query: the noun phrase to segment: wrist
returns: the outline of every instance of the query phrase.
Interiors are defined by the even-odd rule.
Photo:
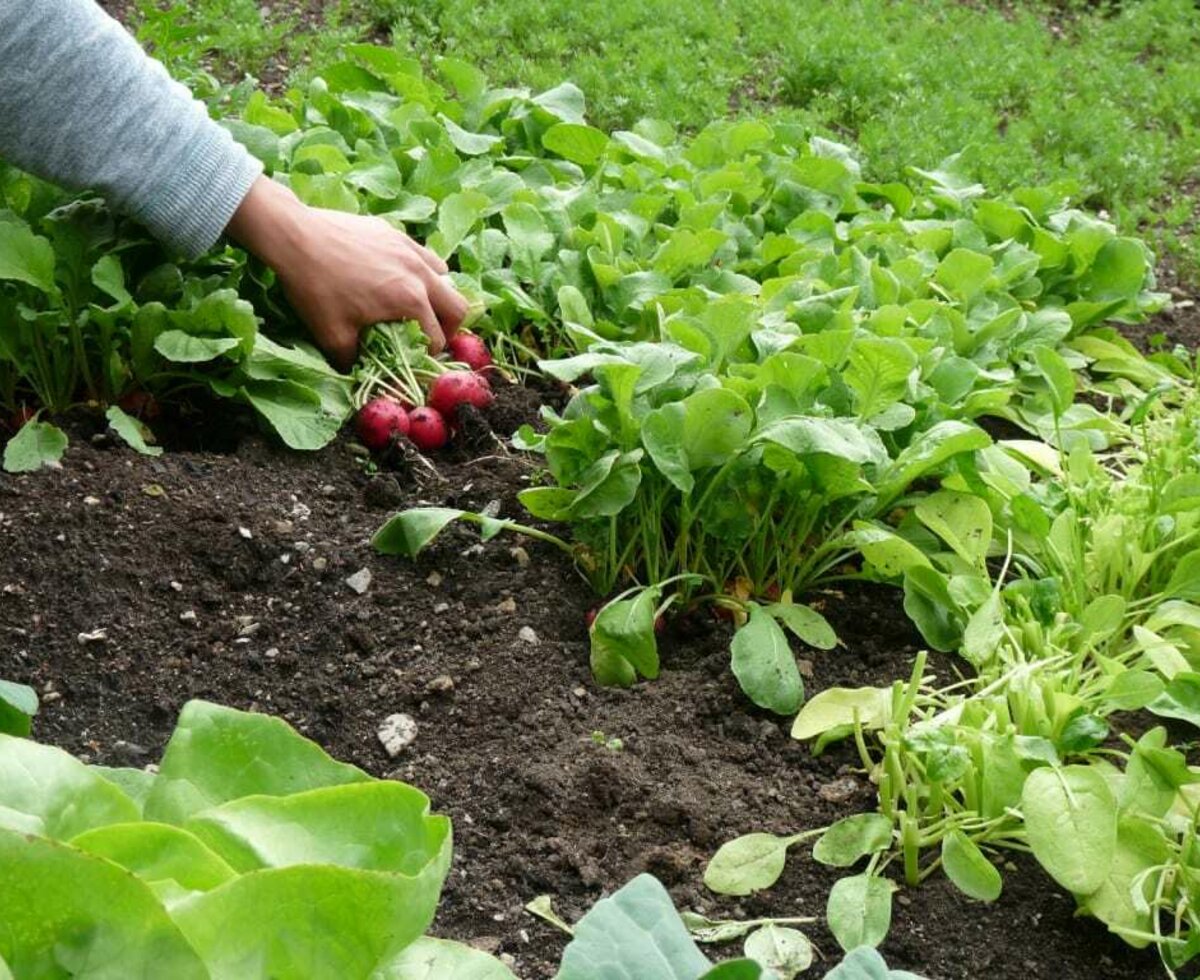
[[[305,224],[302,218],[305,206],[290,189],[265,176],[260,176],[252,186],[225,229],[229,237],[255,255],[282,276],[302,251]]]

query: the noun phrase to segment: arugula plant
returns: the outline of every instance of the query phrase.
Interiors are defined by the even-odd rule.
[[[1137,420],[1135,440],[1102,460],[1083,443],[1060,455],[1012,444],[983,453],[980,497],[947,488],[917,501],[892,529],[879,525],[859,527],[865,558],[882,577],[904,576],[907,607],[931,644],[962,653],[976,671],[971,678],[940,688],[925,672],[925,654],[918,656],[910,679],[887,688],[828,689],[800,710],[791,734],[819,745],[853,736],[864,769],[878,787],[878,812],[849,817],[827,829],[780,838],[759,833],[731,841],[715,855],[705,879],[715,890],[739,894],[769,886],[783,869],[788,848],[819,835],[812,855],[823,863],[847,868],[866,858],[865,871],[839,882],[829,900],[829,924],[843,946],[863,938],[882,940],[890,919],[891,866],[912,886],[939,870],[972,899],[995,900],[1003,884],[994,856],[1004,849],[1030,850],[1054,881],[1074,894],[1080,907],[1134,946],[1156,945],[1169,974],[1195,958],[1200,942],[1193,905],[1197,870],[1193,853],[1200,773],[1157,727],[1111,748],[1112,731],[1124,712],[1140,710],[1199,726],[1196,642],[1199,623],[1195,515],[1186,502],[1197,479],[1196,398],[1190,392],[1168,409]],[[993,515],[1008,544],[1004,556],[994,554]],[[1005,558],[993,584],[987,556]],[[1047,477],[1036,480],[1028,465],[1036,456]]]

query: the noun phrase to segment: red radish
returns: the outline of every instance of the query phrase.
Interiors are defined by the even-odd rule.
[[[441,413],[434,408],[420,407],[413,410],[409,417],[409,438],[419,450],[428,451],[441,448],[448,442],[448,433],[445,421]]]
[[[36,413],[33,409],[23,405],[13,415],[10,422],[11,431],[15,432],[21,429],[24,425],[35,417]]]
[[[474,372],[487,376],[493,372],[493,360],[487,347],[481,338],[468,332],[458,332],[447,341],[447,346],[452,358],[457,361],[467,364]]]
[[[357,435],[369,449],[377,451],[387,447],[393,436],[404,436],[409,434],[410,420],[408,415],[400,404],[388,397],[378,397],[370,401],[359,411],[356,421]]]
[[[594,623],[600,610],[600,607],[592,607],[587,610],[584,615],[586,627],[589,631]]]
[[[481,375],[465,371],[450,371],[436,377],[430,388],[428,398],[428,404],[446,419],[455,419],[455,409],[461,404],[469,404],[480,410],[491,405],[494,400],[494,396],[486,379]]]

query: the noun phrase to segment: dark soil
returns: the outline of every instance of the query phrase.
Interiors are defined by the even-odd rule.
[[[453,529],[417,563],[373,555],[367,540],[391,510],[422,501],[479,509],[498,499],[503,515],[518,515],[515,493],[531,475],[531,463],[500,449],[435,459],[436,476],[417,465],[404,477],[368,474],[348,442],[305,456],[275,448],[231,419],[218,443],[237,452],[175,451],[153,460],[76,435],[60,470],[0,479],[0,676],[36,685],[44,700],[36,735],[95,762],[138,766],[157,760],[183,702],[196,697],[281,715],[342,760],[421,786],[454,821],[457,853],[434,930],[510,957],[523,979],[551,977],[564,937],[521,909],[526,901],[548,892],[568,920],[642,870],[667,883],[680,906],[722,916],[817,915],[835,877],[798,849],[777,887],[749,900],[717,900],[699,883],[705,862],[725,839],[752,830],[788,832],[822,825],[872,803],[872,792],[844,748],[817,758],[789,738],[787,721],[769,717],[743,699],[728,669],[727,628],[703,621],[675,625],[664,640],[664,676],[628,691],[599,689],[590,678],[583,613],[595,600],[564,554],[534,542],[498,539],[482,547],[467,529]],[[1019,862],[994,906],[969,902],[940,880],[900,894],[886,952],[893,966],[921,971],[932,979],[1139,980],[1158,973],[1152,956],[1132,952],[1095,922],[1073,918],[1073,902],[1028,862]],[[906,676],[919,642],[894,595],[879,588],[818,597],[846,645],[831,654],[799,650],[811,693],[833,684],[862,685]],[[418,718],[420,735],[405,755],[391,761],[376,737],[379,722],[396,711]],[[534,412],[530,392],[509,391],[495,420],[503,431]],[[360,597],[343,580],[363,567],[372,571],[371,588]],[[828,955],[837,947],[819,927],[811,935]],[[619,752],[595,743],[593,732],[624,742]],[[522,626],[535,630],[537,643],[520,638]],[[100,629],[104,640],[80,639]]]

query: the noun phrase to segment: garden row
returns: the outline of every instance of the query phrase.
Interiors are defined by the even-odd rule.
[[[541,95],[490,87],[470,65],[446,59],[436,81],[394,51],[365,45],[278,104],[253,96],[229,129],[309,203],[383,215],[451,259],[503,378],[536,370],[565,386],[569,399],[514,435],[514,448],[544,456],[543,481],[519,494],[528,518],[442,507],[402,511],[375,535],[377,550],[414,557],[454,520],[550,543],[569,553],[603,602],[589,628],[595,680],[620,687],[659,676],[659,619],[721,615],[735,624],[729,659],[740,690],[763,711],[795,718],[794,738],[851,739],[878,792],[879,810],[785,837],[752,834],[724,846],[705,878],[715,892],[743,896],[777,879],[790,847],[813,837],[818,862],[866,870],[839,880],[828,897],[827,926],[850,957],[837,976],[869,976],[890,921],[895,869],[912,885],[940,869],[970,898],[997,898],[999,849],[1027,850],[1084,908],[1133,945],[1154,944],[1171,969],[1191,959],[1196,777],[1160,727],[1120,742],[1135,710],[1195,723],[1200,601],[1193,362],[1178,352],[1142,357],[1111,325],[1161,309],[1148,249],[1049,189],[1024,189],[998,200],[947,166],[905,182],[867,183],[847,147],[756,119],[714,124],[686,142],[654,121],[609,134],[586,124],[581,93],[568,83]],[[422,976],[473,953],[423,939],[448,865],[449,831],[414,790],[340,766],[275,723],[198,703],[187,708],[158,774],[100,771],[18,738],[2,743],[6,862],[46,885],[5,910],[28,924],[0,952],[18,976],[41,975],[101,956],[176,955],[182,975],[233,976],[251,960],[273,975]],[[66,438],[37,413],[95,405],[134,450],[155,453],[148,406],[180,404],[195,390],[245,403],[293,449],[315,449],[331,441],[365,393],[391,392],[414,404],[446,366],[427,357],[415,332],[386,326],[353,376],[342,376],[294,337],[270,274],[230,247],[188,267],[171,262],[93,199],[72,199],[11,169],[0,175],[0,405],[23,423],[4,451],[7,470],[28,471],[61,458]],[[890,583],[931,649],[962,655],[967,678],[947,687],[925,672],[924,658],[890,688],[828,689],[809,702],[789,636],[834,658],[839,638],[806,593],[851,579]],[[656,882],[640,878],[577,925],[560,977],[620,977],[618,955],[664,958],[663,976],[704,976],[709,968]],[[711,976],[795,975],[811,965],[812,946],[791,926],[691,924],[748,937],[745,963],[717,966]],[[26,688],[5,687],[3,723],[20,728],[35,706]],[[311,918],[299,934],[265,928],[250,907]],[[77,928],[112,906],[130,911],[110,932]],[[379,909],[344,920],[326,907]],[[328,865],[300,859],[319,840]]]

